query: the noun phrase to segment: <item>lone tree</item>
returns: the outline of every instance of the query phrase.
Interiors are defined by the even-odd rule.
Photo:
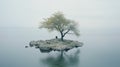
[[[41,22],[40,28],[45,28],[49,30],[50,31],[54,31],[54,30],[59,32],[61,35],[61,40],[63,41],[66,34],[70,33],[70,32],[76,35],[77,36],[79,36],[79,32],[77,28],[77,24],[78,25],[75,21],[71,20],[65,18],[63,13],[59,12],[54,13],[51,17],[50,17],[43,20],[45,21]]]

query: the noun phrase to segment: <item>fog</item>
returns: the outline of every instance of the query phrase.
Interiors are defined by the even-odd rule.
[[[38,27],[40,21],[42,21],[42,19],[48,17],[53,13],[57,11],[60,11],[64,13],[67,18],[74,20],[79,23],[81,28],[84,29],[100,29],[104,30],[104,29],[108,30],[109,29],[120,29],[119,24],[120,26],[120,18],[119,20],[120,14],[120,7],[119,0],[85,0],[0,0],[0,27],[34,27]]]
[[[120,0],[0,0],[0,67],[19,67],[17,66],[26,67],[41,67],[39,66],[45,67],[44,65],[46,65],[46,67],[55,66],[56,66],[57,63],[59,66],[63,65],[65,67],[94,67],[120,67],[120,63],[119,65],[120,59],[120,48],[119,50],[120,44],[120,30],[119,32],[120,26],[120,4]],[[50,33],[46,30],[45,29],[39,30],[38,27],[41,21],[43,21],[43,17],[44,18],[50,17],[52,13],[59,11],[63,12],[68,19],[74,20],[79,23],[80,35],[80,37],[70,36],[72,35],[66,35],[65,39],[69,39],[76,40],[80,41],[84,43],[83,47],[80,48],[80,53],[77,58],[76,55],[70,51],[71,55],[59,60],[60,59],[55,57],[52,55],[57,55],[56,53],[46,54],[41,54],[39,50],[32,48],[30,48],[26,49],[25,46],[28,45],[31,40],[43,40],[55,38],[56,34],[59,38],[59,33],[55,32],[55,31]],[[60,61],[61,64],[58,64],[59,62]],[[73,61],[77,61],[75,62],[73,64]],[[51,61],[49,60],[54,59]]]

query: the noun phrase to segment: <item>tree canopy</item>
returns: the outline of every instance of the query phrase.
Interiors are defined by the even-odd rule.
[[[44,19],[43,23],[42,21],[40,27],[41,28],[45,28],[49,30],[50,31],[54,31],[54,30],[59,32],[61,35],[61,40],[63,41],[64,36],[69,33],[71,32],[77,36],[81,35],[79,33],[79,31],[77,25],[78,25],[75,21],[65,18],[64,14],[61,12],[57,12],[55,13],[51,16],[48,18]]]

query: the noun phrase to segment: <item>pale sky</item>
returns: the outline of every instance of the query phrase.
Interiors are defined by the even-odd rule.
[[[120,29],[120,4],[120,0],[0,0],[0,27],[38,27],[40,20],[41,22],[43,17],[44,18],[48,17],[55,12],[60,11],[64,13],[67,18],[74,20],[78,22],[79,22],[81,28],[91,29],[102,28],[111,28]]]

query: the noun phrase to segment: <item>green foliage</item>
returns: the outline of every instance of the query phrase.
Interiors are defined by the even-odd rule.
[[[50,17],[43,20],[45,21],[41,22],[41,24],[40,28],[45,28],[49,30],[50,31],[54,31],[55,30],[61,33],[61,37],[63,37],[70,32],[72,32],[76,35],[79,36],[79,32],[77,28],[77,24],[78,25],[75,21],[71,20],[65,18],[63,13],[59,12],[54,13],[51,17]]]

